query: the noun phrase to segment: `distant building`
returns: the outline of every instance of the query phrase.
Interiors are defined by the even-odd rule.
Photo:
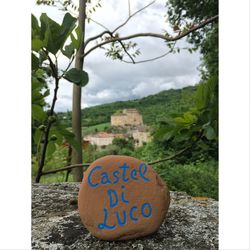
[[[130,137],[134,139],[135,147],[139,147],[151,140],[150,132],[148,132],[149,128],[143,124],[143,120],[141,114],[135,109],[125,109],[111,116],[111,125],[114,126],[124,127],[125,131],[124,133],[116,133],[98,132],[94,134],[88,135],[84,138],[85,145],[90,144],[95,145],[99,147],[104,147],[113,143],[114,138],[121,138],[125,139]]]
[[[149,130],[148,132],[148,127],[144,126],[142,126],[132,131],[132,136],[134,140],[135,144],[135,147],[139,147],[144,145],[143,144],[148,142],[152,139]]]
[[[111,126],[138,126],[143,125],[143,121],[142,117],[138,111],[136,110],[138,109],[124,109],[122,112],[118,113],[115,114],[111,116]]]
[[[114,138],[124,138],[126,137],[122,134],[117,134],[102,132],[98,132],[98,133],[86,136],[85,138],[84,136],[84,141],[89,141],[90,144],[100,146],[98,147],[106,146],[112,144]]]

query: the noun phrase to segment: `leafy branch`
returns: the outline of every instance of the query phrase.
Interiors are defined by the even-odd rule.
[[[52,125],[55,121],[55,118],[53,117],[55,105],[57,98],[57,94],[59,86],[59,81],[57,67],[58,67],[57,63],[57,59],[56,61],[56,65],[54,65],[51,59],[46,50],[43,51],[47,54],[48,61],[49,59],[49,64],[52,71],[52,74],[55,80],[55,83],[54,94],[51,107],[49,113],[47,126],[45,127],[44,134],[44,139],[43,144],[40,161],[39,160],[38,170],[35,182],[39,182],[44,164],[45,164],[45,160],[47,148],[49,141],[49,137],[50,129]]]
[[[88,82],[88,74],[84,71],[74,68],[70,68],[75,57],[75,53],[78,48],[78,42],[74,37],[72,33],[75,27],[76,19],[67,13],[64,17],[62,25],[58,24],[44,14],[40,16],[41,26],[39,26],[38,22],[34,16],[32,16],[32,72],[38,72],[43,69],[49,72],[49,76],[53,78],[54,86],[54,91],[51,105],[47,112],[37,105],[34,105],[35,109],[33,113],[34,124],[38,122],[44,122],[36,130],[38,135],[36,140],[37,144],[37,149],[38,169],[35,181],[39,182],[42,175],[46,157],[52,154],[56,149],[55,143],[59,144],[62,143],[62,137],[66,140],[77,150],[81,151],[81,145],[76,142],[74,134],[62,126],[58,120],[54,112],[59,88],[60,79],[63,78],[79,86],[85,86]],[[61,53],[68,57],[70,61],[66,68],[61,75],[59,75],[58,58],[58,53]],[[65,45],[66,41],[69,36],[71,37],[71,44]],[[79,38],[79,33],[76,28],[76,32]],[[31,94],[38,95],[35,91]],[[54,57],[54,62],[52,59],[52,54]],[[42,91],[40,87],[38,91]]]
[[[165,35],[157,33],[148,32],[142,33],[138,33],[122,37],[117,36],[109,39],[105,41],[99,43],[88,50],[81,56],[85,58],[88,54],[89,54],[96,49],[101,47],[107,44],[118,41],[124,41],[140,37],[152,37],[161,39],[168,42],[171,42],[179,40],[184,37],[188,36],[191,33],[202,28],[218,19],[218,15],[211,17],[200,23],[196,25],[194,25],[189,29],[179,33],[178,35],[174,36]],[[96,38],[100,38],[100,34],[96,36],[94,37]],[[101,34],[110,33],[107,31],[105,31]],[[91,38],[90,37],[89,41],[95,40]],[[117,29],[118,28],[114,29],[117,30]]]
[[[112,31],[111,31],[106,27],[101,24],[99,23],[101,22],[93,21],[100,26],[101,26],[106,30],[102,32],[101,33],[86,40],[84,44],[84,48],[92,41],[102,37],[102,36],[106,34],[110,34],[111,32],[112,36],[122,27],[126,25],[130,19],[154,3],[155,3],[155,0],[138,10],[132,14],[130,14],[130,1],[128,1],[129,15],[129,16],[122,24],[117,27]]]

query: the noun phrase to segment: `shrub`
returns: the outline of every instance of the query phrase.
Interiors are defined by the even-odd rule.
[[[183,165],[171,163],[167,163],[153,166],[158,173],[167,183],[170,190],[175,191],[184,191],[193,196],[201,196],[210,197],[218,200],[218,162],[213,160],[205,162],[200,162],[189,164]]]

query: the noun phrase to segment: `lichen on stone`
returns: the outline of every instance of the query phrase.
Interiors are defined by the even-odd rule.
[[[33,184],[32,191],[32,249],[64,250],[83,249],[112,249],[127,250],[131,249],[146,250],[152,249],[179,250],[209,250],[218,249],[218,202],[212,199],[195,199],[183,192],[171,192],[171,201],[168,213],[159,230],[152,235],[139,239],[118,242],[110,241],[103,241],[99,240],[90,234],[81,222],[76,203],[71,201],[77,199],[80,183],[58,183],[54,184]]]

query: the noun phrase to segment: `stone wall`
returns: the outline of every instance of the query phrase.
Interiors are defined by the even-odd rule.
[[[150,132],[140,131],[134,131],[132,134],[133,138],[135,141],[135,146],[138,147],[142,146],[144,142],[145,143],[146,143],[150,141],[151,139]]]
[[[114,126],[125,126],[129,125],[132,126],[136,126],[143,125],[143,121],[142,117],[136,109],[124,109],[122,113],[120,114],[115,114],[111,116],[111,125]]]
[[[102,146],[106,146],[112,144],[112,142],[114,138],[115,137],[98,138],[100,137],[92,137],[90,141],[91,144],[93,145]]]
[[[111,118],[111,126],[124,126],[126,121],[126,118],[127,116],[123,114],[119,114],[121,115],[112,115]]]
[[[190,196],[183,192],[171,192],[171,201],[169,211],[161,227],[155,234],[139,239],[117,242],[101,241],[91,235],[81,223],[79,214],[77,208],[77,199],[80,183],[58,183],[54,184],[33,184],[32,189],[32,249],[82,250],[86,249],[123,250],[129,250],[131,249],[142,250],[213,250],[218,249],[218,202],[212,199],[206,198],[195,198]]]
[[[115,135],[111,133],[102,132],[98,132],[98,133],[92,135],[88,135],[84,137],[84,138],[85,141],[89,141],[90,144],[100,146],[98,147],[110,145],[115,137]]]

